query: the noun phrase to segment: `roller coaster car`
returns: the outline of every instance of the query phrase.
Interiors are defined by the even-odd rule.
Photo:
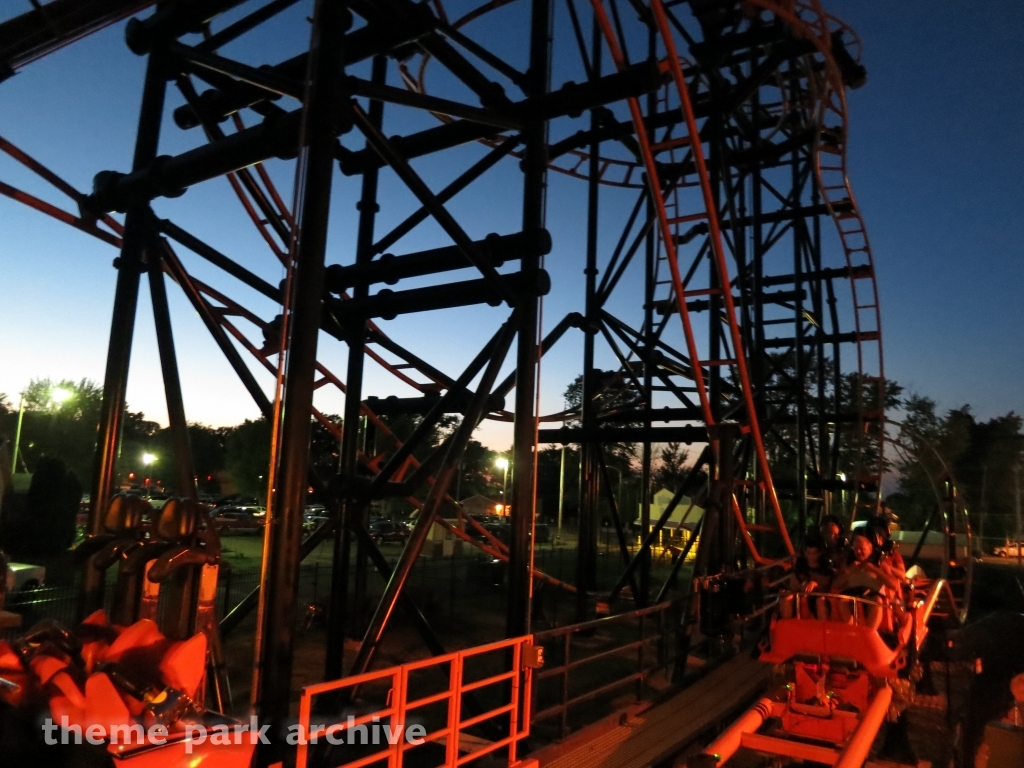
[[[895,677],[907,664],[908,657],[920,648],[927,634],[927,620],[935,601],[928,596],[921,596],[915,592],[914,598],[906,610],[879,600],[832,594],[798,594],[785,597],[794,607],[791,618],[783,618],[783,614],[777,614],[770,627],[768,642],[760,658],[765,662],[779,664],[802,659],[827,659],[833,662],[862,669],[873,677],[882,678]],[[939,589],[941,585],[936,582],[929,591]]]
[[[915,658],[927,635],[929,619],[939,597],[949,591],[945,582],[919,580],[912,586],[906,609],[884,601],[833,594],[788,594],[782,598],[761,650],[760,661],[786,666],[789,682],[769,696],[760,700],[706,749],[687,763],[692,768],[719,768],[741,747],[768,754],[846,768],[859,768],[864,763],[891,707],[894,689],[908,689]]]

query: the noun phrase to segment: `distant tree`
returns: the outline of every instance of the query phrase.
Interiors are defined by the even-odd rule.
[[[97,384],[87,379],[76,382],[69,380],[55,381],[45,378],[31,380],[24,391],[25,412],[19,451],[19,468],[34,472],[37,464],[43,457],[59,458],[78,478],[87,478],[91,475],[95,449],[95,441],[103,393]],[[13,407],[0,412],[0,430],[13,440],[17,427],[18,409]],[[71,397],[59,402],[53,400],[52,394],[57,388],[71,393]]]
[[[71,416],[81,418],[98,417],[102,402],[102,389],[99,384],[84,378],[77,383],[71,380],[54,381],[48,378],[31,380],[24,391],[25,405],[27,411],[58,412],[66,416]],[[71,393],[71,397],[59,402],[53,401],[53,392],[58,389]]]
[[[228,472],[236,489],[243,494],[261,499],[265,498],[270,455],[271,423],[265,419],[261,418],[256,420],[246,420],[241,424],[229,430],[225,437],[225,468]]]
[[[161,439],[161,429],[158,423],[146,419],[144,413],[126,411],[123,420],[120,451],[116,466],[117,477],[124,478],[134,474],[135,484],[148,477],[153,484],[161,480],[172,481],[174,477],[174,464],[169,443],[164,443]],[[157,462],[152,465],[146,465],[143,458],[147,454],[157,455]],[[174,487],[174,482],[169,482],[170,487]]]
[[[214,428],[198,423],[188,424],[189,440],[198,487],[201,492],[217,493],[220,489],[219,476],[225,467],[225,440],[228,429],[224,428]]]
[[[190,426],[190,433],[200,437],[200,442],[205,444],[208,467],[217,462],[219,442],[220,447],[221,466],[229,475],[234,486],[240,494],[265,500],[270,462],[271,423],[263,418],[253,420],[246,420],[241,424],[216,430],[196,425]],[[310,452],[309,456],[310,466],[326,481],[338,472],[339,450],[339,441],[331,431],[317,420],[311,422]],[[326,418],[341,427],[341,418],[327,413]],[[209,482],[216,478],[216,471],[208,470],[207,475],[212,478]],[[197,472],[200,465],[200,454],[196,453]],[[195,441],[192,448],[195,454]]]
[[[796,483],[796,463],[793,459],[798,443],[797,422],[799,400],[803,398],[805,425],[816,425],[819,421],[819,410],[824,406],[825,423],[834,425],[833,439],[838,440],[839,447],[835,471],[854,478],[879,463],[877,448],[886,413],[901,406],[902,387],[894,380],[886,380],[880,389],[875,379],[862,380],[857,373],[843,374],[838,381],[838,420],[832,413],[836,408],[836,382],[828,379],[823,392],[818,392],[817,357],[813,351],[808,351],[802,361],[802,379],[797,374],[796,358],[793,351],[767,354],[762,362],[768,372],[767,386],[761,398],[767,422],[762,425],[766,453],[776,484],[791,487]],[[832,360],[824,359],[826,369],[831,370]],[[861,413],[868,417],[863,425],[858,418]],[[730,375],[730,387],[738,386]],[[831,473],[831,468],[823,468],[824,473]]]
[[[226,436],[233,428],[229,427],[214,428],[198,423],[190,423],[187,428],[194,473],[199,493],[219,493],[221,476],[225,466],[225,449],[224,444]],[[169,427],[159,429],[152,439],[146,443],[154,447],[151,451],[162,458],[159,474],[165,479],[172,479],[172,461],[174,445]]]
[[[562,459],[562,447],[549,447],[541,450],[538,456],[538,472],[537,481],[538,507],[542,512],[542,517],[548,522],[557,521]],[[565,475],[563,509],[564,520],[576,520],[578,516],[579,500],[579,487],[580,453],[576,447],[567,446],[565,450]]]
[[[397,447],[394,441],[403,442],[409,439],[422,420],[421,416],[414,414],[397,414],[378,417],[392,437],[387,435],[383,430],[378,430],[375,440],[376,450],[386,456],[392,454]],[[441,418],[427,433],[413,451],[413,456],[420,461],[425,460],[454,430],[460,421],[460,417],[453,415],[446,415]]]
[[[454,497],[457,493],[459,500],[476,495],[482,495],[497,498],[496,494],[500,491],[502,478],[501,472],[495,468],[494,463],[498,454],[482,445],[479,441],[470,440],[464,453],[460,468],[460,475],[459,480],[452,488],[451,492]]]
[[[599,419],[641,406],[643,401],[642,394],[637,390],[629,376],[620,371],[605,371],[599,370],[594,373],[595,377],[594,406]],[[583,378],[582,373],[569,384],[563,395],[567,410],[574,414],[566,422],[571,426],[578,426],[582,415],[583,397]],[[617,420],[617,426],[639,423]]]
[[[641,422],[624,419],[622,414],[643,406],[643,398],[628,375],[621,371],[605,371],[599,370],[594,373],[595,377],[594,406],[600,428],[641,426]],[[640,454],[639,443],[604,443],[605,460],[609,466],[614,466],[627,476],[638,474],[636,462]],[[566,408],[570,415],[566,420],[566,426],[580,427],[583,407],[583,376],[579,375],[568,386],[563,395]]]
[[[311,430],[310,465],[326,480],[338,472],[340,452],[340,442],[333,432],[317,420],[313,420]],[[343,426],[341,417],[331,414],[325,414],[325,418],[338,427]]]
[[[1024,459],[1024,418],[1012,412],[979,423],[969,405],[953,408],[940,416],[934,400],[912,393],[904,402],[904,419],[896,449],[895,467],[899,475],[899,490],[886,500],[901,519],[901,525],[908,529],[919,529],[945,492],[945,482],[956,480],[959,492],[967,504],[976,534],[984,525],[986,537],[1013,536],[1016,530],[1016,470]]]
[[[675,492],[679,489],[688,474],[688,470],[685,465],[690,453],[678,443],[670,442],[662,446],[657,456],[657,461],[652,473],[652,479],[654,487],[652,491],[656,491],[662,488]]]

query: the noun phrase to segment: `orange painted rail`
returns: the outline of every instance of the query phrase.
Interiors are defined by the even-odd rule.
[[[402,768],[406,754],[424,743],[442,744],[446,752],[442,768],[456,768],[491,753],[507,749],[507,766],[516,765],[519,742],[529,735],[533,667],[540,666],[541,658],[531,634],[346,678],[304,687],[300,702],[298,748],[295,768],[308,768],[311,744],[340,744],[349,732],[348,744],[355,742],[354,729],[372,727],[389,730],[393,738],[384,738],[380,748],[347,762],[333,763],[338,768],[353,768],[387,761],[388,768]],[[340,696],[374,684],[388,686],[386,705],[372,711],[363,711],[341,722],[314,725],[311,719],[315,698],[329,695]],[[413,699],[410,675],[432,668],[448,677],[447,688]],[[501,700],[497,706],[467,717],[463,705],[463,697],[486,688],[502,690]],[[423,725],[414,742],[409,740],[411,722],[428,707],[446,707],[445,725],[429,731]],[[466,662],[486,656],[501,658],[501,673],[469,679]],[[502,731],[497,739],[483,739],[466,733],[468,729],[485,723]]]

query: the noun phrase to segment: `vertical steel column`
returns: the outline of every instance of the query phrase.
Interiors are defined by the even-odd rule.
[[[831,514],[831,501],[832,489],[826,490],[825,485],[834,481],[834,475],[830,470],[829,454],[830,450],[830,442],[827,413],[828,407],[826,384],[826,366],[825,345],[823,339],[815,345],[817,384],[817,400],[818,468],[818,480],[821,485],[822,506],[817,520],[813,521],[816,526],[822,515]],[[812,221],[812,239],[811,246],[814,259],[812,270],[819,273],[822,269],[821,248],[821,216],[815,216]],[[815,299],[814,310],[823,323],[825,317],[822,280],[818,279],[813,284],[813,295]],[[816,176],[812,173],[811,178],[812,193],[811,200],[812,208],[821,203]]]
[[[805,218],[796,218],[793,223],[793,262],[795,298],[794,303],[795,326],[794,330],[795,346],[794,372],[797,385],[796,432],[796,456],[795,473],[798,517],[797,534],[798,545],[802,545],[806,529],[808,505],[807,470],[807,433],[810,429],[807,411],[807,390],[810,382],[805,381],[806,370],[803,298],[804,278],[802,245],[806,242],[807,229]],[[793,205],[799,211],[802,198],[802,186],[799,147],[794,147],[791,153],[791,184]],[[791,88],[799,93],[799,76],[795,63],[791,58],[789,62]]]
[[[365,173],[363,193],[360,204],[360,219],[357,237],[357,261],[371,261],[374,253],[375,214],[380,210],[377,202],[379,169],[375,166]],[[361,637],[364,631],[369,607],[367,594],[368,562],[369,555],[364,537],[359,537],[357,541],[353,615],[353,636]],[[371,77],[373,82],[385,85],[387,78],[387,56],[378,56],[373,61]],[[384,101],[375,101],[370,104],[368,114],[371,124],[380,129],[383,122]],[[370,509],[368,504],[361,511],[360,522],[368,531],[370,520]],[[367,294],[369,286],[357,283],[354,289],[356,297]],[[364,454],[367,429],[374,429],[364,417]],[[365,343],[361,347],[360,364],[361,369]],[[346,383],[350,388],[353,377],[350,373]],[[361,399],[362,373],[360,369],[359,382]]]
[[[716,538],[717,544],[712,562],[712,568],[717,569],[721,563],[731,559],[736,543],[727,537],[727,531],[733,519],[732,511],[727,503],[733,491],[732,484],[727,490],[722,484],[723,467],[731,467],[733,463],[732,444],[717,438],[713,432],[710,439],[717,442],[717,449],[711,474],[712,479],[717,482],[720,496],[718,513],[716,518],[719,528]],[[715,216],[721,211],[721,189],[723,177],[727,178],[729,170],[723,145],[724,116],[719,113],[712,113],[704,126],[707,133],[709,179]],[[713,360],[723,359],[723,338],[726,333],[720,320],[725,307],[723,293],[733,290],[728,281],[723,284],[721,275],[709,258],[709,286],[712,292],[709,296],[709,336],[708,359]],[[716,426],[716,431],[721,432],[723,408],[725,404],[721,366],[711,365],[708,374],[708,390],[711,410]],[[743,350],[732,349],[732,357],[738,358]],[[705,537],[709,531],[705,525]],[[683,297],[679,297],[680,302],[686,301]]]
[[[594,363],[595,336],[599,331],[599,307],[596,294],[600,169],[600,143],[596,137],[599,121],[592,111],[590,129],[594,137],[589,148],[587,228],[585,278],[585,308],[583,366],[581,393],[581,426],[584,434],[596,427],[595,401],[596,387]],[[580,476],[576,573],[577,621],[585,621],[589,618],[588,595],[596,586],[597,515],[599,500],[598,445],[584,439],[580,446]],[[592,36],[592,60],[591,77],[598,78],[601,70],[602,32],[595,15]]]
[[[88,529],[89,534],[102,533],[102,524],[115,483],[115,466],[119,451],[123,416],[126,408],[126,393],[140,279],[150,223],[147,201],[141,200],[127,212],[121,252],[115,264],[118,271],[108,348],[94,468]],[[167,82],[162,66],[160,50],[154,50],[147,63],[132,169],[138,171],[150,165],[157,155]],[[85,616],[103,606],[104,574],[93,567],[90,560],[84,566],[80,597],[77,607],[79,616]]]
[[[652,495],[652,445],[649,437],[652,426],[650,415],[654,407],[653,403],[655,334],[654,319],[655,270],[657,254],[655,227],[650,227],[645,244],[645,283],[643,340],[645,352],[643,370],[643,403],[646,414],[644,425],[647,435],[642,445],[641,488],[640,501],[641,541],[646,541],[651,525],[650,510]],[[651,552],[649,547],[641,549],[640,556],[638,587],[640,594],[633,597],[637,605],[647,605],[650,589]],[[648,58],[655,60],[657,37],[653,27],[649,29],[648,48]],[[657,90],[647,96],[647,110],[650,118],[657,113]],[[648,222],[656,219],[653,199],[648,194],[645,207]]]
[[[352,19],[342,0],[318,0],[313,19],[297,185],[296,220],[300,226],[291,246],[294,269],[291,285],[282,416],[276,447],[277,479],[267,516],[265,554],[261,579],[259,622],[256,641],[252,695],[253,710],[269,727],[272,743],[258,755],[261,765],[280,758],[284,747],[281,730],[288,718],[303,514],[308,485],[308,459],[317,346],[324,292],[325,256],[335,141],[342,105],[340,94],[342,69],[341,40]]]
[[[325,680],[343,677],[344,663],[343,654],[346,624],[350,623],[353,634],[362,633],[365,620],[368,554],[362,537],[357,540],[356,572],[351,617],[346,609],[351,541],[350,527],[356,516],[361,517],[359,524],[367,529],[369,522],[369,505],[354,498],[352,482],[357,472],[358,437],[361,408],[367,325],[365,318],[354,319],[347,329],[348,352],[345,408],[339,462],[339,475],[350,480],[344,487],[340,508],[340,521],[335,532],[325,668]],[[356,264],[372,261],[375,219],[379,207],[377,200],[379,168],[375,164],[363,174],[361,198],[357,205],[360,214],[357,235]],[[386,81],[387,59],[383,55],[373,59],[372,81],[382,86]],[[379,130],[383,120],[383,101],[373,100],[369,106],[368,117],[373,126]],[[370,291],[366,282],[356,282],[351,295],[355,299],[366,298]]]
[[[750,267],[751,275],[750,285],[753,320],[752,345],[749,356],[751,363],[752,385],[760,396],[755,398],[756,416],[760,424],[767,424],[766,400],[768,395],[768,381],[770,374],[765,347],[764,276],[763,183],[761,163],[754,163],[750,173],[751,185]],[[751,120],[753,124],[752,136],[759,137],[762,129],[761,114],[760,89],[756,89],[752,96]],[[765,503],[765,494],[754,490],[755,522],[762,525],[770,518]],[[756,480],[760,480],[760,470],[755,460],[751,466]],[[735,236],[747,240],[746,231],[740,230]],[[759,535],[759,540],[762,544],[765,536]]]
[[[194,464],[190,444],[185,413],[163,271],[162,247],[154,231],[146,251],[146,258],[157,340],[163,378],[173,452],[177,494],[182,497],[197,499]]]
[[[535,462],[537,458],[536,377],[539,361],[539,299],[523,297],[517,301],[516,317],[518,337],[517,350],[513,458],[506,633],[509,638],[529,632],[531,588],[532,533],[535,511]],[[534,118],[523,130],[525,149],[524,160],[523,231],[530,234],[544,228],[547,172],[547,123]],[[551,71],[551,47],[553,8],[552,0],[533,0],[529,66],[524,89],[527,97],[538,98],[549,91]],[[533,253],[521,259],[521,272],[530,279],[541,269],[541,258]]]

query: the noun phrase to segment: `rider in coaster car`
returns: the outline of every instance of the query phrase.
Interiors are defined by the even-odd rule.
[[[810,531],[805,539],[802,553],[795,562],[789,590],[796,593],[830,593],[835,571],[827,557],[827,550],[824,540],[814,531]],[[826,605],[819,597],[807,597],[800,601],[800,618],[824,618]],[[793,613],[792,600],[783,605],[783,617],[790,618]]]
[[[882,554],[878,548],[874,532],[866,527],[854,531],[846,565],[840,569],[832,587],[834,593],[881,602],[898,601],[902,591],[902,581],[893,573],[891,568],[880,565]],[[877,629],[882,619],[882,613],[876,605],[866,605],[865,610],[865,620],[868,626]],[[839,606],[839,620],[850,621],[853,616],[853,606],[842,600]]]
[[[880,553],[879,565],[890,572],[894,576],[902,581],[906,580],[906,567],[904,559],[890,538],[891,525],[895,517],[888,513],[884,513],[871,518],[868,522],[868,528],[874,536],[875,543]]]
[[[831,566],[836,569],[840,569],[845,565],[848,543],[844,526],[837,516],[830,514],[822,517],[819,524],[819,529],[820,536],[824,543],[825,549],[824,553]]]

